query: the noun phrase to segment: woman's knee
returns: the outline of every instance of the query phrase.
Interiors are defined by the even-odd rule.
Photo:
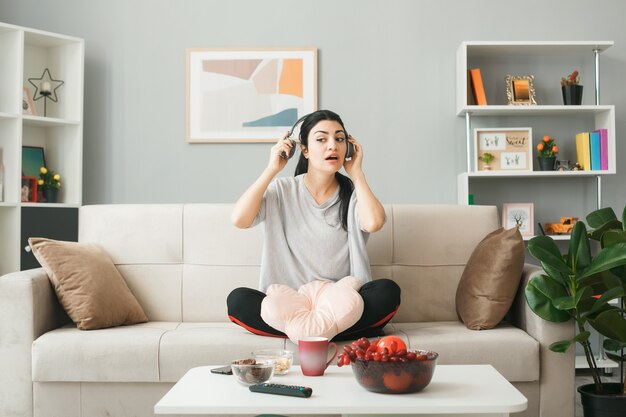
[[[393,280],[385,278],[380,278],[369,282],[362,286],[360,292],[363,298],[372,295],[373,295],[377,298],[384,299],[395,302],[396,304],[400,304],[401,290],[398,284]]]
[[[231,308],[235,308],[239,306],[245,307],[250,305],[251,303],[253,304],[260,303],[265,296],[265,294],[260,291],[253,289],[245,287],[240,287],[234,289],[228,294],[226,302],[229,309]]]

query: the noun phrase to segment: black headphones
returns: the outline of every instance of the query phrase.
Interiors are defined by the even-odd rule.
[[[282,159],[288,159],[292,158],[295,153],[296,147],[296,143],[291,137],[293,133],[297,126],[307,118],[311,114],[307,114],[296,121],[292,127],[289,131],[286,139],[290,139],[292,145],[288,156],[284,150],[281,154]],[[345,157],[346,161],[347,160],[351,159],[354,154],[354,145],[348,141],[349,134],[344,130],[346,138],[347,146],[347,151]]]

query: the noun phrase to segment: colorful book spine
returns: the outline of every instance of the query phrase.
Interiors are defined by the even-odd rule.
[[[608,170],[608,130],[603,128],[595,131],[599,133],[600,139],[600,170]]]
[[[479,68],[469,69],[472,87],[472,90],[476,105],[487,105],[487,102],[483,84],[480,70]]]
[[[601,153],[600,140],[600,136],[599,132],[594,131],[589,133],[590,150],[591,170],[601,170]]]
[[[581,132],[576,135],[576,143],[577,163],[581,166],[583,170],[591,170],[590,145],[589,136],[589,132]]]

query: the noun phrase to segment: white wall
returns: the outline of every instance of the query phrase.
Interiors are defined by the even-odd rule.
[[[455,52],[462,40],[615,40],[615,46],[602,55],[602,102],[617,105],[618,175],[603,179],[604,202],[621,210],[626,200],[626,158],[623,144],[626,139],[626,24],[626,4],[622,0],[576,1],[514,1],[306,0],[183,0],[99,0],[0,0],[0,21],[76,36],[86,39],[84,193],[84,203],[179,202],[233,202],[265,166],[270,144],[185,144],[185,47],[277,47],[310,46],[319,48],[319,106],[340,112],[350,132],[363,143],[365,154],[364,168],[371,186],[384,203],[456,203],[456,175],[465,169],[464,120],[455,115]],[[534,198],[570,201],[578,216],[594,208],[595,192],[593,180],[566,180]],[[291,175],[296,163],[291,161],[283,175]],[[501,198],[515,198],[503,191]]]

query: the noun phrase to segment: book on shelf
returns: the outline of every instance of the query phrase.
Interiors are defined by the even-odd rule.
[[[594,131],[599,133],[600,139],[600,170],[608,170],[608,133],[607,129],[604,128]]]
[[[600,170],[601,164],[601,155],[600,140],[600,136],[599,132],[594,131],[589,133],[590,147],[590,152],[591,170]]]
[[[582,132],[577,134],[576,135],[576,147],[577,163],[581,166],[583,170],[591,170],[591,162],[589,132]]]
[[[590,132],[581,132],[576,135],[576,151],[577,161],[583,170],[592,170],[597,171],[604,170],[608,170],[608,134],[607,129],[600,129]]]
[[[483,84],[480,69],[478,68],[468,69],[470,81],[472,94],[474,101],[476,105],[487,105],[487,102]]]

